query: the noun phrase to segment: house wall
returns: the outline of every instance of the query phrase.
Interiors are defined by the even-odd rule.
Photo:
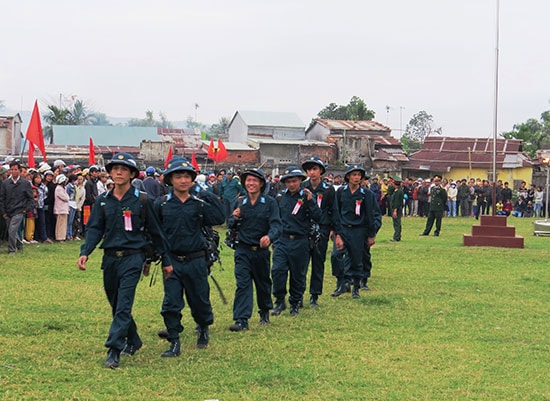
[[[21,120],[18,113],[16,116],[0,117],[0,155],[19,155],[21,148]],[[40,153],[38,150],[35,157],[39,157]]]
[[[260,146],[260,153],[261,157],[260,164],[270,167],[294,165],[299,165],[300,163],[299,144],[294,145],[272,144],[266,144],[262,143]]]
[[[228,131],[229,141],[230,142],[242,143],[246,143],[248,132],[248,128],[241,116],[237,113],[230,126]]]
[[[328,136],[330,132],[328,129],[317,123],[315,123],[313,127],[307,132],[307,139],[312,140],[326,141]]]
[[[167,156],[170,146],[172,146],[172,143],[167,142],[145,141],[141,141],[140,148],[139,159],[143,160],[146,162],[158,163],[159,162],[164,162]]]

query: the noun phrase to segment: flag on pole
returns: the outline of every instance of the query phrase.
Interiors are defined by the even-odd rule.
[[[211,159],[215,162],[219,162],[223,160],[228,157],[228,153],[225,147],[225,146],[221,140],[218,140],[218,147],[214,147],[214,140],[215,139],[211,138],[210,143],[208,150],[207,157]]]
[[[207,157],[213,160],[214,161],[216,161],[215,156],[216,158],[216,151],[214,147],[214,139],[212,138],[211,137],[209,146],[208,148]]]
[[[195,154],[196,153],[192,152],[191,164],[195,169],[197,172],[198,174],[200,171],[200,169],[196,159]]]
[[[34,145],[33,143],[29,141],[28,156],[28,167],[31,168],[35,168],[36,164],[35,165],[34,152]]]
[[[165,158],[164,168],[167,168],[169,162],[172,158],[172,146],[170,146],[169,149],[166,159]]]
[[[225,146],[221,140],[220,138],[218,141],[218,145],[217,162],[219,162],[225,159],[229,156]]]
[[[95,155],[95,150],[92,138],[91,136],[89,139],[89,159],[88,166],[91,166],[96,164]]]
[[[42,154],[44,162],[46,159],[46,154],[43,133],[38,105],[37,100],[35,102],[30,122],[27,130],[26,139],[30,142],[37,145]]]

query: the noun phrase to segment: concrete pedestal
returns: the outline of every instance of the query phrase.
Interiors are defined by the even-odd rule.
[[[507,216],[494,216],[482,215],[480,218],[480,225],[472,225],[472,234],[464,234],[463,239],[463,246],[487,246],[513,248],[524,248],[524,237],[515,235],[515,227],[507,226]]]

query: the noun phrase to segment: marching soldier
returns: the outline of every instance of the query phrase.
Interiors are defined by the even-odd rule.
[[[148,242],[146,232],[151,233],[159,250],[163,253],[164,249],[158,225],[153,215],[152,206],[146,199],[146,194],[131,186],[131,180],[137,176],[139,172],[135,161],[129,153],[117,153],[106,167],[115,184],[114,189],[103,194],[96,199],[90,218],[86,227],[86,241],[81,247],[80,256],[77,263],[79,269],[86,270],[86,263],[89,256],[103,238],[100,248],[104,250],[102,264],[104,289],[112,309],[113,318],[105,346],[109,349],[104,367],[114,369],[119,366],[121,353],[131,355],[141,348],[142,342],[137,332],[136,324],[132,316],[132,309],[136,289],[142,270],[146,276],[149,271],[149,264],[143,252]]]
[[[315,224],[320,221],[322,213],[313,197],[312,193],[308,188],[300,189],[301,183],[306,177],[298,166],[290,166],[285,170],[281,180],[287,188],[278,198],[280,214],[283,225],[283,231],[281,236],[274,247],[272,272],[273,286],[273,293],[276,303],[271,315],[277,316],[286,309],[285,298],[287,292],[286,287],[287,280],[290,272],[289,300],[291,316],[298,316],[299,308],[303,301],[303,296],[306,286],[306,277],[309,258],[309,240],[308,236],[312,220]]]
[[[170,343],[169,349],[162,353],[161,357],[175,357],[181,354],[181,346],[179,335],[184,329],[181,323],[181,311],[184,307],[183,295],[184,291],[193,317],[197,325],[197,348],[206,348],[209,342],[209,327],[214,321],[209,295],[210,291],[208,280],[207,255],[207,241],[201,230],[202,227],[218,225],[224,223],[224,215],[222,203],[214,195],[202,199],[193,194],[194,180],[197,174],[192,165],[184,158],[177,157],[170,160],[164,173],[164,181],[173,188],[169,194],[155,200],[155,212],[159,219],[169,247],[168,252],[171,266],[163,267],[165,293],[161,311],[167,331],[167,339]]]
[[[327,171],[323,162],[318,156],[312,156],[302,164],[302,168],[306,172],[308,179],[304,181],[302,187],[311,191],[314,200],[323,213],[319,224],[320,230],[320,237],[318,243],[310,250],[311,266],[310,291],[310,306],[314,307],[318,306],[318,297],[322,294],[326,254],[330,235],[332,228],[332,217],[335,191],[332,186],[322,180],[322,175]]]
[[[253,304],[253,282],[256,288],[256,295],[260,318],[259,323],[263,325],[269,324],[269,311],[273,306],[271,297],[270,258],[269,246],[278,239],[282,231],[282,226],[277,203],[271,196],[263,195],[266,184],[266,180],[263,172],[259,169],[248,169],[239,178],[248,195],[239,198],[229,220],[229,229],[238,230],[239,243],[234,255],[236,287],[233,309],[233,318],[235,322],[229,329],[234,332],[248,330],[249,326],[248,321],[252,314]]]
[[[335,198],[335,211],[333,221],[335,228],[335,244],[337,251],[345,250],[344,256],[349,257],[349,264],[344,262],[335,264],[340,267],[340,271],[336,271],[338,287],[331,295],[337,297],[348,291],[352,281],[353,285],[352,298],[360,298],[359,291],[362,279],[366,281],[363,271],[363,251],[365,246],[373,247],[376,235],[381,225],[381,218],[379,209],[373,192],[360,186],[361,182],[366,173],[361,165],[351,165],[346,169],[345,176],[346,185],[338,189]]]

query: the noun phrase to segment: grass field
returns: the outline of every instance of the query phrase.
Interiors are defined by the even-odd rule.
[[[249,332],[233,333],[227,329],[232,322],[232,301],[234,289],[232,250],[223,248],[223,269],[214,271],[230,302],[224,306],[212,285],[211,295],[215,316],[210,345],[206,350],[195,349],[194,325],[187,307],[183,310],[185,330],[182,337],[182,356],[171,359],[159,358],[168,345],[155,335],[163,325],[159,312],[162,296],[161,276],[152,287],[148,277],[138,287],[134,313],[145,346],[133,357],[123,357],[119,370],[104,369],[105,350],[103,346],[110,322],[110,310],[102,288],[99,250],[92,255],[86,272],[77,270],[78,243],[26,246],[23,254],[8,258],[5,243],[0,251],[0,400],[337,400],[550,400],[550,237],[534,237],[532,219],[508,219],[525,238],[525,249],[462,247],[462,234],[471,232],[472,219],[444,219],[441,237],[418,237],[426,220],[418,218],[404,218],[403,241],[391,244],[391,220],[386,218],[372,253],[374,266],[369,291],[363,291],[359,301],[347,294],[335,299],[329,296],[335,285],[327,262],[324,293],[316,310],[306,306],[295,319],[286,314],[272,318],[269,327],[259,326],[254,315]]]

